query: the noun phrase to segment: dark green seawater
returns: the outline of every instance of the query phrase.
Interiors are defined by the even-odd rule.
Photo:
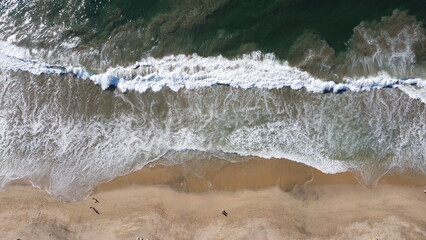
[[[0,11],[2,15],[2,39],[12,35],[18,36],[15,42],[19,45],[51,49],[50,43],[59,42],[78,37],[77,50],[84,51],[96,49],[98,53],[85,53],[84,55],[92,54],[89,58],[109,58],[112,64],[130,64],[145,55],[160,57],[172,54],[189,54],[196,53],[202,56],[212,56],[221,55],[232,57],[258,50],[273,53],[279,58],[289,60],[291,64],[301,67],[320,77],[325,70],[314,66],[324,62],[339,76],[346,74],[352,49],[359,47],[350,41],[355,37],[354,29],[364,21],[371,30],[379,32],[388,26],[380,26],[383,17],[390,17],[396,9],[407,15],[395,21],[403,23],[417,21],[423,30],[426,16],[426,2],[421,0],[369,0],[276,0],[272,1],[262,0],[253,1],[223,0],[214,1],[200,0],[160,0],[156,1],[114,0],[73,1],[57,0],[43,1],[7,0],[0,3]],[[301,41],[305,48],[316,50],[325,45],[329,48],[326,58],[319,57],[313,62],[303,63],[298,59]],[[415,51],[417,62],[425,61],[424,39],[419,39]],[[93,68],[103,68],[102,63],[91,59],[82,60]],[[357,75],[367,74],[364,70]],[[57,31],[54,35],[48,30]],[[13,26],[7,25],[14,22]]]
[[[357,0],[256,0],[200,1],[146,0],[142,1],[130,0],[94,0],[81,3],[83,7],[82,11],[74,14],[88,19],[88,26],[93,32],[92,37],[110,36],[115,29],[134,23],[144,27],[151,25],[175,25],[170,29],[160,30],[162,40],[176,36],[188,38],[183,42],[175,39],[183,46],[165,45],[173,43],[168,40],[162,48],[169,49],[170,53],[197,53],[204,56],[221,54],[227,56],[234,56],[241,53],[241,46],[247,44],[255,44],[256,49],[265,52],[273,52],[282,59],[286,57],[291,46],[297,38],[307,32],[317,34],[337,51],[346,51],[346,45],[353,33],[353,29],[363,21],[380,21],[381,17],[391,15],[394,10],[398,9],[416,17],[420,22],[426,18],[426,2],[419,0],[389,0],[385,1]],[[67,1],[45,1],[40,8],[49,11],[42,14],[53,24],[58,24],[62,19],[59,14],[60,10],[74,7]],[[218,34],[223,34],[224,43],[217,45],[204,46],[208,42],[216,38]],[[71,25],[72,29],[81,27],[80,22],[76,21]],[[173,47],[180,48],[181,52],[172,50]],[[76,32],[76,36],[89,33]],[[16,18],[23,17],[18,14]],[[21,8],[26,9],[28,5]],[[186,47],[184,42],[188,43]]]

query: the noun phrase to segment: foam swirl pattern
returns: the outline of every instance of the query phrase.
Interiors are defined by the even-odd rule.
[[[385,74],[369,78],[347,79],[345,84],[319,80],[306,73],[274,59],[273,55],[263,55],[256,52],[238,59],[227,59],[222,57],[172,56],[161,59],[149,58],[132,66],[112,68],[105,73],[90,74],[82,68],[54,66],[5,54],[1,56],[0,119],[0,183],[3,187],[14,179],[27,179],[33,184],[66,201],[80,200],[87,196],[96,185],[136,170],[160,158],[167,158],[169,164],[180,164],[179,154],[185,154],[185,159],[205,159],[207,155],[231,161],[241,161],[237,156],[253,156],[284,158],[305,163],[329,174],[353,169],[359,173],[361,181],[371,185],[392,168],[412,169],[426,175],[426,107],[419,92],[424,91],[424,79],[393,79]],[[103,91],[92,82],[106,89],[116,87],[122,91]],[[337,89],[351,90],[336,95]]]

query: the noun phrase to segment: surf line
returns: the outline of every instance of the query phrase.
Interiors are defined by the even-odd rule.
[[[291,69],[297,71],[294,77],[303,73],[304,79],[288,79],[289,77],[270,79],[260,79],[255,75],[243,80],[239,79],[233,80],[232,75],[228,78],[221,78],[216,76],[210,76],[205,72],[201,72],[176,75],[173,71],[166,72],[157,68],[155,64],[150,64],[149,67],[155,70],[150,73],[145,75],[137,75],[130,79],[127,79],[110,73],[118,69],[125,71],[130,71],[138,69],[145,64],[138,63],[126,68],[121,67],[117,68],[112,68],[104,73],[96,74],[91,74],[82,67],[66,67],[59,65],[53,65],[42,63],[38,61],[7,55],[1,54],[0,63],[0,70],[26,71],[36,75],[49,74],[67,75],[70,74],[77,78],[85,80],[89,79],[104,90],[113,90],[118,89],[123,92],[132,91],[132,90],[143,93],[149,89],[155,91],[159,91],[164,87],[168,87],[175,91],[184,88],[190,89],[220,85],[246,89],[251,88],[280,89],[278,88],[289,87],[294,90],[298,90],[304,87],[308,92],[319,93],[334,93],[339,94],[347,91],[360,92],[383,88],[398,88],[398,86],[405,85],[415,86],[426,89],[426,80],[420,78],[408,77],[396,79],[383,72],[380,73],[376,76],[366,77],[357,79],[351,78],[344,78],[344,83],[337,83],[333,81],[326,81],[315,78],[304,72],[296,68]],[[175,56],[176,60],[173,64],[179,66],[179,61],[186,56],[183,55]],[[19,63],[14,65],[9,65],[8,62]],[[224,57],[217,57],[216,60],[220,61]],[[223,69],[223,71],[234,71],[231,69]],[[173,57],[167,57],[169,60]]]

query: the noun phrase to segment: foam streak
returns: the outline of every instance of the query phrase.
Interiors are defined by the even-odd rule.
[[[211,57],[201,57],[195,54],[187,56],[185,55],[169,56],[159,59],[149,57],[128,67],[121,67],[110,68],[105,73],[91,74],[82,67],[67,67],[47,64],[24,58],[24,50],[9,46],[3,42],[1,46],[0,57],[0,70],[27,71],[37,75],[44,74],[70,74],[82,79],[89,79],[104,89],[117,88],[122,92],[135,91],[142,93],[148,90],[159,91],[165,86],[177,92],[180,88],[194,89],[216,85],[225,85],[244,89],[253,88],[276,89],[286,87],[296,90],[304,88],[309,92],[320,93],[340,93],[346,91],[360,92],[383,88],[398,88],[405,85],[417,86],[422,92],[426,87],[426,80],[418,78],[395,79],[384,71],[375,76],[360,78],[344,78],[344,83],[337,83],[333,81],[325,81],[314,77],[308,73],[291,66],[286,62],[278,61],[273,54],[264,54],[260,52],[253,52],[236,59],[228,59],[221,56]],[[409,95],[419,99],[426,104],[426,97],[415,89],[411,89]],[[5,46],[14,51],[6,51]]]

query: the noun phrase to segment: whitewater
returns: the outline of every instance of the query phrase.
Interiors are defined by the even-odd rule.
[[[264,54],[258,51],[235,58],[226,58],[221,56],[203,57],[196,55],[173,55],[160,58],[147,57],[129,66],[111,67],[103,72],[92,71],[80,66],[66,66],[46,63],[38,59],[32,59],[28,49],[1,42],[0,47],[1,94],[0,119],[0,145],[2,149],[0,187],[16,179],[24,179],[66,201],[82,200],[98,184],[139,169],[156,160],[168,159],[168,164],[177,164],[189,159],[206,159],[211,156],[233,162],[245,160],[239,156],[258,156],[266,158],[285,158],[307,164],[327,173],[336,173],[351,170],[357,171],[362,182],[373,185],[384,174],[394,168],[410,168],[426,175],[426,109],[426,80],[414,77],[396,78],[383,71],[376,75],[367,77],[345,77],[341,83],[319,79],[278,59],[272,54]],[[93,84],[100,86],[102,90],[120,90],[95,92]]]
[[[51,65],[35,60],[25,58],[28,50],[11,45],[6,42],[0,42],[0,70],[27,71],[33,74],[70,74],[82,79],[89,79],[104,89],[117,88],[122,92],[135,91],[142,93],[148,90],[159,91],[164,87],[168,87],[174,91],[178,91],[182,88],[193,89],[218,85],[224,85],[246,89],[255,87],[269,89],[288,87],[295,90],[303,88],[310,92],[317,93],[340,93],[346,91],[360,92],[383,88],[399,88],[413,98],[417,98],[426,104],[426,79],[410,77],[396,79],[384,71],[380,71],[377,75],[359,78],[345,77],[343,83],[337,83],[333,81],[325,81],[314,77],[308,73],[291,66],[285,61],[280,61],[271,53],[266,54],[256,51],[238,58],[228,59],[221,56],[213,57],[201,57],[196,54],[188,55],[167,56],[160,59],[150,57],[137,62],[131,66],[125,67],[120,66],[109,68],[106,72],[91,74],[82,67]]]

